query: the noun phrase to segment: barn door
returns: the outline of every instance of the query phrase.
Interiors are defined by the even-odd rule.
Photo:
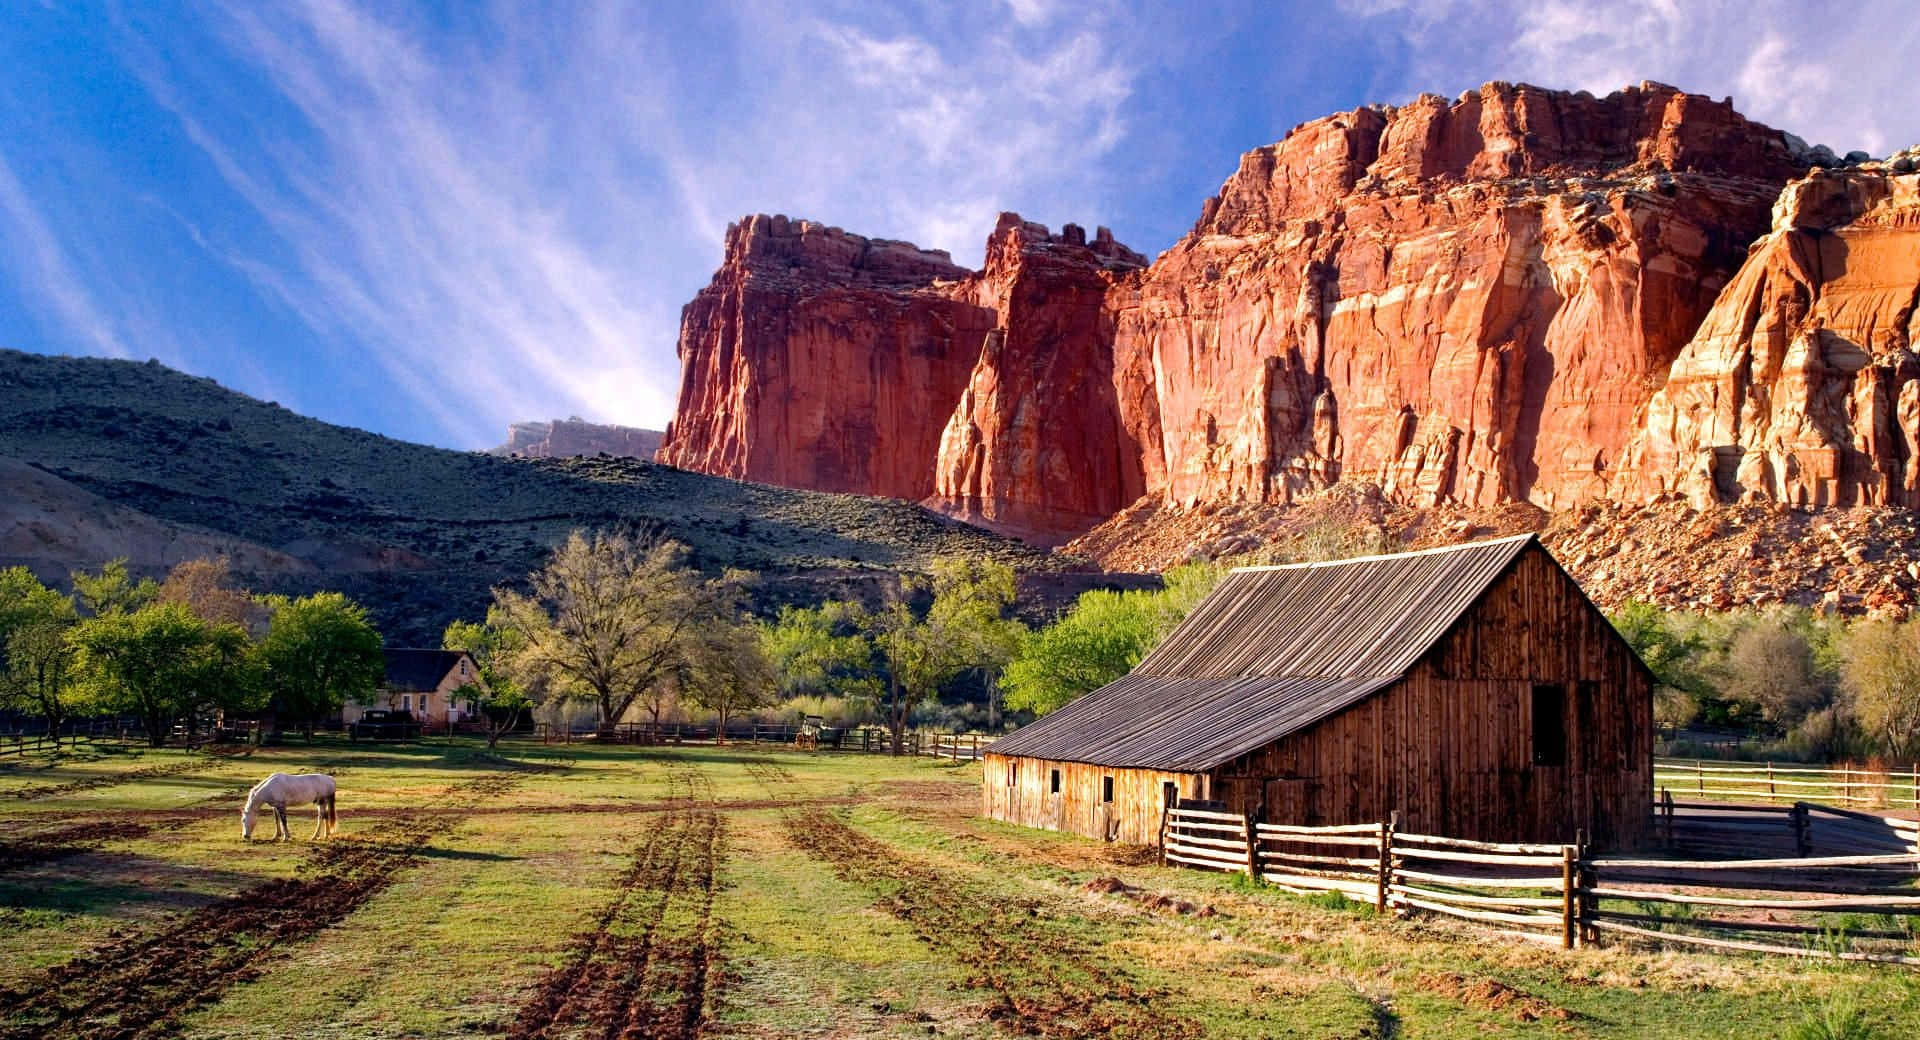
[[[1264,786],[1264,822],[1287,825],[1304,825],[1308,818],[1309,781],[1295,778],[1268,779]]]

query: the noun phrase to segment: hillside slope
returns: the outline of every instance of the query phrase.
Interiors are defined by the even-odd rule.
[[[0,459],[0,485],[17,531],[38,521],[42,534],[0,541],[0,566],[27,563],[44,573],[98,565],[107,554],[129,556],[152,572],[183,552],[224,551],[257,587],[291,590],[342,587],[373,607],[393,643],[433,640],[448,618],[478,614],[493,584],[520,579],[539,563],[548,547],[576,527],[685,541],[701,568],[739,567],[761,572],[769,597],[807,596],[824,581],[835,588],[895,569],[918,569],[942,554],[991,557],[1026,570],[1070,570],[1068,562],[902,502],[740,483],[632,459],[522,459],[436,449],[320,422],[159,365],[0,352]],[[78,504],[112,521],[83,521]]]

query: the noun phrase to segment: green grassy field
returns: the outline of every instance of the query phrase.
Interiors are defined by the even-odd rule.
[[[1389,920],[1220,876],[1158,867],[1149,854],[977,819],[978,766],[739,749],[510,748],[496,758],[477,746],[368,748],[319,743],[224,757],[127,750],[0,761],[0,1037],[457,1037],[740,1037],[1113,1036],[1117,1037],[1910,1036],[1920,1030],[1920,975],[1886,968],[1812,968],[1787,961],[1612,949],[1560,953],[1447,923]],[[289,814],[296,842],[240,841],[238,807],[249,783],[274,770],[330,769],[340,777],[341,832],[330,842],[309,842],[311,815]]]

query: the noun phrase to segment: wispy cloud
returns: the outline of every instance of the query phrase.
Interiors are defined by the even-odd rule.
[[[1731,96],[1743,114],[1843,151],[1858,148],[1877,154],[1920,141],[1920,82],[1912,75],[1912,56],[1920,46],[1920,25],[1908,0],[1862,0],[1842,6],[1784,0],[1340,0],[1343,9],[1397,35],[1411,59],[1390,77],[1401,92],[1462,89],[1489,79],[1519,80],[1604,93],[1649,78],[1713,96]]]
[[[679,307],[711,272],[726,221],[771,209],[838,223],[863,233],[907,237],[975,260],[997,209],[1044,205],[1043,219],[1087,219],[1101,193],[1100,160],[1122,141],[1129,80],[1109,40],[1111,12],[1022,1],[1003,23],[876,21],[752,2],[710,13],[733,42],[705,50],[696,69],[676,44],[683,29],[625,4],[591,3],[538,12],[505,4],[459,39],[434,41],[384,6],[340,0],[304,0],[282,5],[231,5],[212,20],[211,36],[271,97],[236,96],[229,85],[199,81],[130,26],[128,63],[234,193],[271,229],[275,244],[208,243],[220,260],[326,340],[342,360],[372,364],[456,444],[489,444],[512,419],[572,413],[655,426],[670,418],[677,379],[675,340]]]
[[[43,309],[43,320],[67,329],[86,348],[115,358],[132,357],[107,310],[96,300],[87,282],[75,272],[64,248],[4,157],[0,155],[0,226],[8,230],[0,238],[10,243],[0,256]]]

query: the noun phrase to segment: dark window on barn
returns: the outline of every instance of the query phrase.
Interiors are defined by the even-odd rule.
[[[1535,685],[1532,691],[1532,730],[1533,766],[1564,766],[1566,762],[1567,742],[1565,719],[1565,691],[1560,685]]]
[[[1177,784],[1171,781],[1165,781],[1163,785],[1163,804],[1168,807],[1177,806],[1179,795]]]
[[[1010,787],[1016,786],[1017,780],[1018,764],[1016,760],[1009,760],[1008,764],[1006,784]]]
[[[1060,793],[1061,787],[1061,773],[1059,769],[1052,769],[1050,779],[1050,793],[1056,794]]]
[[[1104,775],[1102,785],[1102,802],[1111,803],[1114,799],[1114,786],[1113,777]]]

